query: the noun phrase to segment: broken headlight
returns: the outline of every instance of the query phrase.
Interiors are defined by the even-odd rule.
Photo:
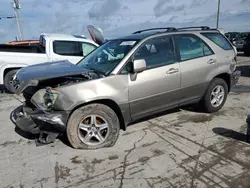
[[[52,88],[48,87],[50,88],[46,88],[46,91],[43,97],[44,103],[46,110],[51,111],[56,100],[58,96],[58,93],[56,89]]]

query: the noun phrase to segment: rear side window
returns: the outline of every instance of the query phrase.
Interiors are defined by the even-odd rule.
[[[61,55],[70,56],[81,56],[83,55],[82,51],[82,47],[81,49],[80,46],[78,42],[68,41],[54,41],[53,43],[53,47],[54,53]]]
[[[201,33],[201,34],[209,39],[213,42],[220,47],[225,50],[232,50],[233,48],[231,44],[229,42],[222,34],[218,33]]]
[[[204,41],[199,38],[198,36],[190,34],[184,34],[180,35],[175,35],[175,40],[178,46],[180,55],[180,60],[183,61],[189,60],[206,56],[212,55],[213,53],[213,52]]]

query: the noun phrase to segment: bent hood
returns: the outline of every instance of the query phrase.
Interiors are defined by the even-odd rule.
[[[81,74],[89,72],[89,70],[77,66],[66,60],[61,61],[49,62],[28,66],[20,69],[17,73],[15,79],[19,82],[19,86],[16,92],[18,94],[20,94],[26,87],[31,86],[36,86],[39,82],[40,80],[44,80],[66,76],[80,75]]]

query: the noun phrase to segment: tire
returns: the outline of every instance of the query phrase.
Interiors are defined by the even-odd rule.
[[[218,78],[214,78],[209,85],[206,92],[204,96],[200,102],[199,105],[204,112],[211,113],[219,111],[224,105],[225,102],[227,98],[228,92],[228,86],[224,79]],[[224,95],[223,99],[219,100],[218,104],[216,105],[214,104],[213,106],[211,99],[212,92],[213,92],[215,88],[219,88],[218,87],[220,88],[221,86],[224,90]]]
[[[105,147],[109,147],[113,146],[116,142],[119,136],[120,126],[119,120],[116,114],[112,109],[105,105],[101,104],[90,104],[85,106],[84,106],[77,109],[73,112],[69,118],[67,125],[67,135],[69,142],[72,146],[73,148],[78,149],[97,149]],[[82,130],[79,128],[79,124],[84,121],[86,117],[86,121],[90,115],[92,117],[94,116],[98,118],[102,118],[106,122],[108,129],[102,130],[98,129],[101,131],[106,131],[106,135],[101,138],[104,138],[104,141],[96,145],[85,143],[82,141],[84,137],[84,133],[90,135],[90,133],[93,133],[91,138],[89,142],[93,142],[91,140],[96,138],[93,134],[97,135],[97,130],[91,130],[93,129],[88,127],[88,129],[92,129],[90,130]],[[86,128],[85,123],[84,125],[84,129]],[[89,134],[86,132],[89,131]],[[92,123],[87,123],[90,124]],[[99,131],[98,134],[99,136]]]
[[[15,75],[18,70],[19,69],[15,69],[13,70],[12,70],[8,72],[7,73],[4,78],[4,84],[6,88],[9,92],[14,93],[16,90],[14,86],[14,85],[11,84],[11,80],[12,80],[14,75]]]

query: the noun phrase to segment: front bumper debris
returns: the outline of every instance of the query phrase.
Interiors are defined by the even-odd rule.
[[[241,75],[241,71],[237,70],[235,70],[231,75],[230,81],[231,83],[231,87],[236,85],[238,82]]]
[[[68,113],[63,111],[57,112],[45,113],[37,109],[33,109],[24,105],[19,107],[14,111],[12,116],[13,120],[17,127],[19,127],[22,131],[37,135],[39,135],[37,142],[38,145],[38,143],[43,144],[47,144],[53,142],[59,134],[64,133],[66,129],[66,124],[68,116]]]

